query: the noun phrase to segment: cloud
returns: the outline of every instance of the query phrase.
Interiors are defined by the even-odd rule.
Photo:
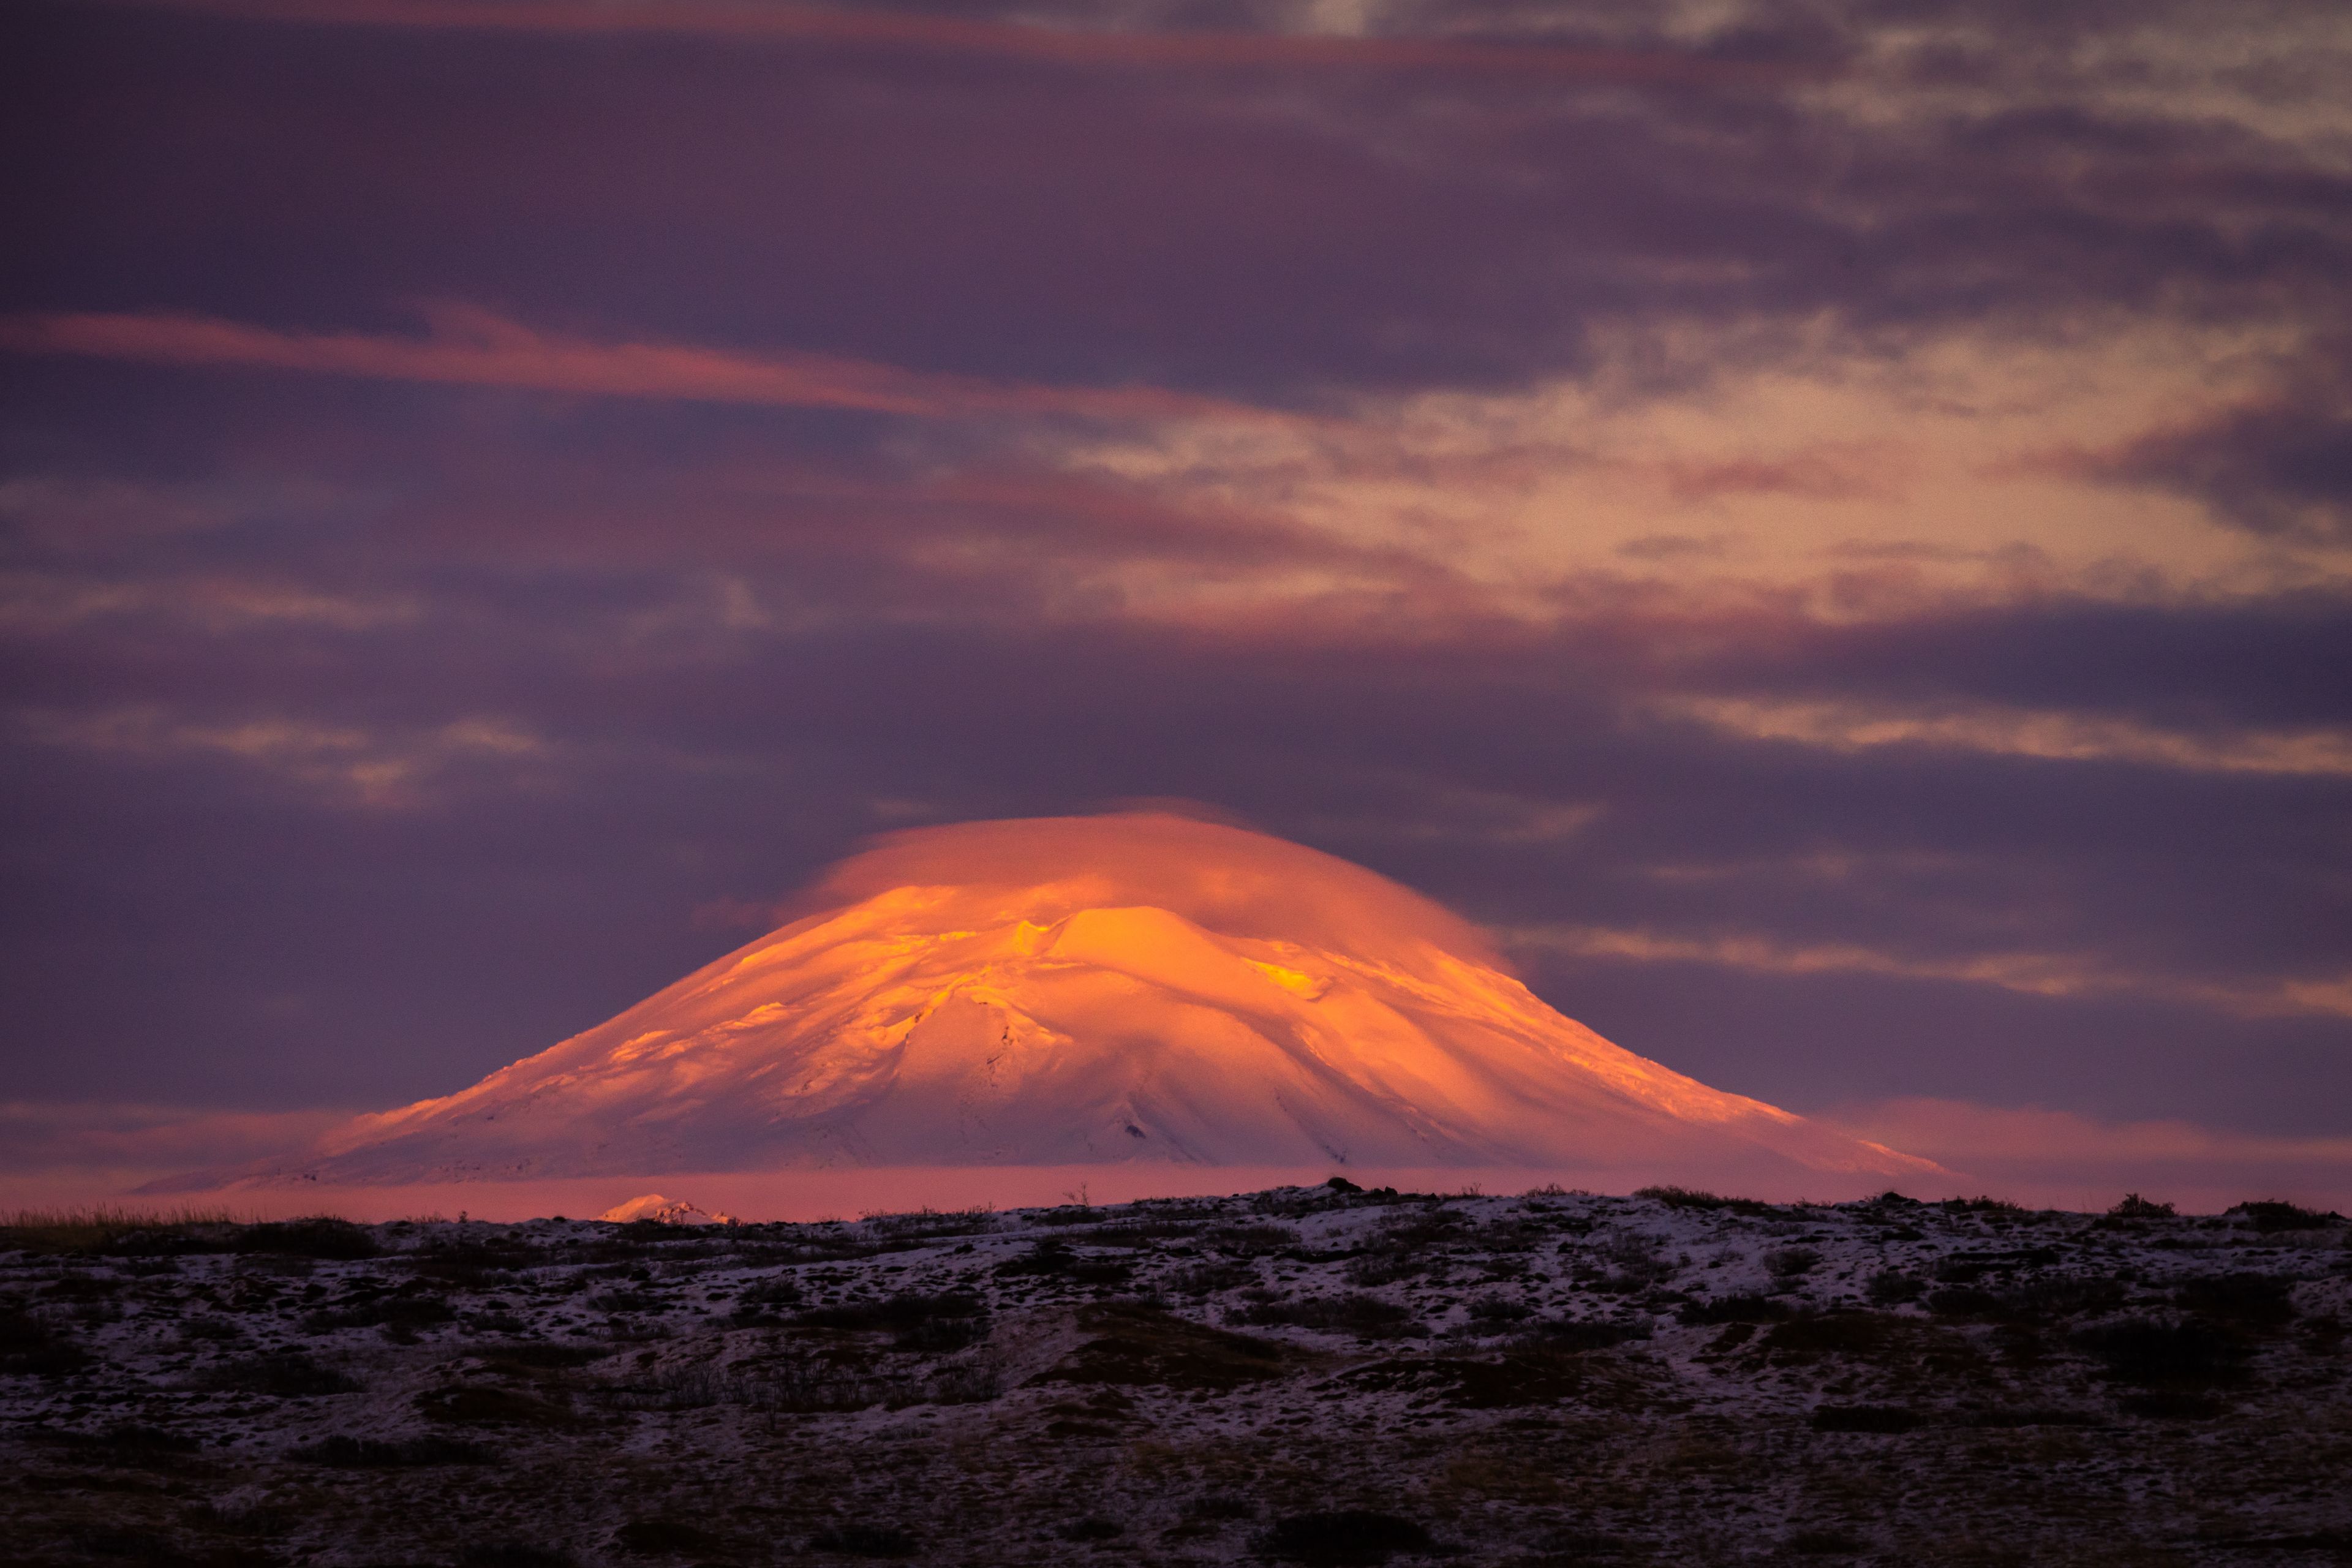
[[[259,626],[299,626],[353,632],[412,623],[426,613],[418,599],[404,595],[339,594],[299,584],[222,576],[134,581],[98,574],[0,573],[0,633],[57,635],[90,622],[132,617],[167,617],[210,632],[232,633]]]
[[[2081,467],[2097,478],[2191,494],[2207,500],[2218,515],[2262,537],[2285,540],[2352,541],[2352,401],[2339,397],[2332,405],[2278,402],[2227,409],[2185,426],[2142,436],[2114,450],[2084,458]]]
[[[2344,582],[2352,553],[2326,539],[2252,540],[2186,501],[2155,502],[2040,458],[2055,431],[2077,430],[2087,444],[2131,440],[2181,405],[2209,407],[2263,380],[2240,328],[2160,328],[2142,320],[2084,321],[2060,342],[2030,342],[1984,328],[1916,331],[1895,345],[1828,328],[1797,336],[1711,332],[1696,321],[1649,321],[1643,329],[1594,332],[1577,372],[1505,390],[1357,395],[1312,426],[1163,426],[1080,435],[1056,448],[1066,466],[1104,469],[1175,506],[1210,503],[1279,518],[1337,540],[1423,553],[1483,587],[1499,614],[1569,616],[1621,584],[1658,587],[1706,616],[1730,605],[1827,622],[1914,620],[1965,604],[2021,603],[2063,595],[2121,601],[2233,598]]]
[[[2352,778],[2352,730],[2331,728],[2285,731],[2221,729],[2201,733],[2164,730],[2128,717],[1963,704],[1906,707],[1868,699],[1740,698],[1676,695],[1657,700],[1657,710],[1672,718],[1694,721],[1741,738],[1848,752],[1893,747],[1958,751],[2051,762],[2089,763],[2277,775]]]
[[[16,728],[34,744],[155,762],[191,757],[222,759],[371,811],[406,809],[423,804],[458,772],[494,768],[517,784],[527,783],[533,769],[551,761],[552,747],[536,736],[501,719],[476,716],[454,720],[424,731],[388,736],[356,726],[333,726],[303,720],[259,716],[212,722],[173,716],[152,706],[71,713],[19,711]]]
[[[1148,387],[1047,387],[924,372],[825,355],[751,353],[658,342],[605,342],[541,332],[473,308],[444,305],[430,311],[425,337],[290,332],[194,314],[59,313],[0,319],[0,348],[21,353],[71,355],[175,365],[260,368],[396,381],[526,389],[572,395],[815,409],[939,418],[1024,416],[1112,420],[1210,418],[1259,420],[1277,417],[1263,410]]]
[[[2192,1005],[2225,1013],[2258,1017],[2297,1015],[2352,1019],[2352,971],[2315,977],[2232,981],[2125,971],[2094,955],[2036,952],[1910,956],[1857,943],[1798,944],[1755,934],[1692,936],[1592,926],[1554,925],[1513,928],[1501,934],[1507,949],[1530,952],[1552,952],[1616,963],[1696,964],[1792,977],[1864,975],[1990,986],[2052,999],[2125,995]]]

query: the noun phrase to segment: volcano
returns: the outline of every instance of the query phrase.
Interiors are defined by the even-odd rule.
[[[1431,901],[1360,867],[1268,836],[1172,814],[1130,814],[973,824],[904,832],[837,866],[796,900],[796,918],[599,1026],[447,1096],[353,1121],[276,1175],[344,1184],[853,1166],[1061,1166],[1157,1162],[1211,1166],[1582,1168],[1758,1157],[1786,1169],[1895,1175],[1935,1167],[1695,1080],[1612,1044],[1545,1004],[1512,975],[1478,930]]]

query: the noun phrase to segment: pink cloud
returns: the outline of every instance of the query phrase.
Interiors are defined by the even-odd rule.
[[[667,342],[604,342],[542,332],[471,307],[444,306],[430,310],[425,336],[290,332],[202,315],[180,313],[54,313],[0,320],[0,350],[181,365],[264,368],[383,380],[528,389],[574,395],[843,410],[940,418],[1055,416],[1117,421],[1207,418],[1265,420],[1282,416],[1251,406],[1148,387],[1051,386],[908,369],[845,357],[794,353],[751,353]]]
[[[1668,492],[1676,502],[1689,503],[1740,495],[1781,494],[1820,500],[1843,500],[1892,493],[1896,471],[1908,468],[1899,454],[1878,453],[1856,443],[1818,447],[1779,458],[1746,457],[1716,461],[1683,461],[1656,465]]]

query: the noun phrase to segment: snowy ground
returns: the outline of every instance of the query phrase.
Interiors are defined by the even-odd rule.
[[[1450,1198],[1287,1188],[1234,1198],[720,1228],[559,1221],[0,1231],[0,1438],[10,1474],[0,1558],[34,1563],[455,1564],[509,1568],[573,1563],[1378,1562],[2300,1564],[2352,1561],[2352,1229],[2274,1205],[2220,1217],[2127,1219],[1884,1200],[1830,1208],[1548,1194]]]

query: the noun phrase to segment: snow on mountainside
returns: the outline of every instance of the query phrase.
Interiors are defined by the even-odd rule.
[[[1757,1154],[1819,1172],[1907,1173],[1934,1167],[1746,1098],[1717,1091],[1613,1045],[1540,1001],[1506,972],[1475,929],[1399,885],[1325,854],[1236,828],[1157,813],[977,824],[901,834],[836,868],[803,900],[803,916],[593,1028],[451,1095],[356,1121],[276,1174],[356,1184],[844,1165],[1037,1165],[1142,1161],[1224,1165],[1540,1166],[1689,1152]]]
[[[600,1222],[624,1224],[649,1220],[659,1224],[685,1226],[723,1226],[730,1223],[732,1217],[723,1213],[713,1214],[687,1200],[674,1200],[658,1194],[643,1195],[608,1209],[594,1217]]]

